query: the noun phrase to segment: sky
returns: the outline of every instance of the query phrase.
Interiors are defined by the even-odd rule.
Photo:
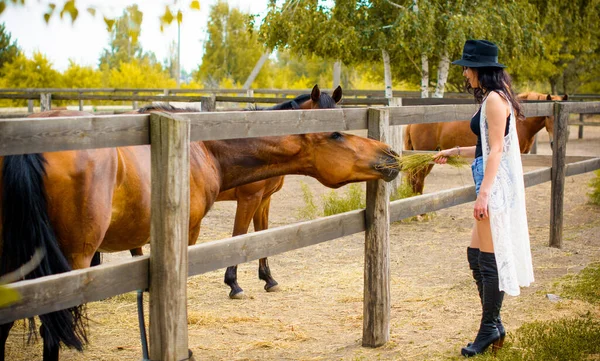
[[[169,57],[169,49],[171,42],[177,40],[177,25],[175,21],[161,33],[159,18],[164,12],[167,4],[171,5],[172,10],[176,9],[172,0],[76,0],[80,14],[73,25],[68,14],[62,19],[55,13],[48,24],[44,21],[43,15],[52,1],[44,0],[26,0],[26,6],[15,6],[9,1],[5,10],[0,16],[0,22],[4,22],[7,30],[27,56],[31,57],[34,51],[41,51],[51,61],[55,69],[62,71],[67,70],[70,58],[80,65],[97,67],[100,54],[109,44],[109,35],[102,15],[115,18],[121,15],[127,6],[137,3],[143,14],[140,42],[144,50],[154,52],[160,62]],[[200,11],[189,9],[190,0],[179,0],[183,14],[183,20],[181,24],[181,68],[189,72],[196,69],[201,62],[209,12],[211,7],[218,0],[200,0]],[[231,7],[236,7],[245,12],[259,15],[259,19],[266,15],[268,0],[227,0]],[[92,6],[97,9],[96,17],[92,17],[85,9]],[[58,4],[57,8],[61,7],[65,0],[53,0]]]

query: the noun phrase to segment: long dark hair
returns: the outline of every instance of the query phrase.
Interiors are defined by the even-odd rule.
[[[525,117],[520,104],[512,90],[512,81],[510,76],[503,68],[495,67],[480,67],[475,69],[479,83],[479,88],[472,88],[467,78],[465,85],[468,92],[474,95],[475,99],[478,103],[482,103],[487,94],[492,91],[497,91],[503,94],[511,104],[514,110],[516,119],[523,120]]]

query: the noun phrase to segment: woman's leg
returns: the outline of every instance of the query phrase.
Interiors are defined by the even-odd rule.
[[[498,275],[490,227],[489,219],[476,221],[477,238],[479,242],[479,267],[482,283],[482,317],[479,331],[475,340],[472,344],[462,349],[461,354],[468,357],[484,352],[489,345],[493,343],[498,346],[501,339],[501,335],[496,323],[499,318],[499,314],[503,298],[503,292],[499,291]]]

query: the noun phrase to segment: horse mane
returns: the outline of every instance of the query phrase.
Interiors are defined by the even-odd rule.
[[[199,112],[199,110],[194,108],[189,107],[181,108],[175,107],[167,103],[161,103],[157,104],[152,104],[144,106],[136,110],[136,113],[143,114],[148,113],[152,111],[163,111],[176,113],[181,112]]]

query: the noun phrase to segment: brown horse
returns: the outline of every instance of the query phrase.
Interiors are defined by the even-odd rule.
[[[43,262],[28,278],[32,278],[89,267],[95,251],[112,252],[130,250],[141,247],[150,240],[150,146],[137,146],[43,153],[0,157],[0,181],[2,209],[2,252],[0,258],[0,270],[4,275],[29,259],[36,248],[43,248],[46,252]],[[391,181],[399,173],[388,165],[395,163],[394,153],[388,146],[378,141],[339,132],[324,132],[307,134],[228,140],[192,142],[190,146],[190,197],[189,244],[194,244],[198,238],[201,221],[222,191],[257,181],[288,174],[302,174],[314,177],[327,187],[339,187],[349,183],[380,179]],[[41,316],[44,345],[44,360],[58,360],[60,342],[80,350],[85,340],[85,328],[79,307]],[[0,325],[0,355],[4,355],[5,341],[13,324]],[[71,116],[88,114],[74,111],[50,111],[35,116]]]
[[[406,126],[404,134],[404,150],[418,150],[431,151],[447,149],[458,146],[463,147],[476,145],[477,139],[475,135],[470,128],[470,121],[454,121],[450,122],[415,124],[410,124]],[[517,121],[516,125],[520,146],[521,153],[529,153],[534,142],[534,137],[539,131],[545,127],[552,140],[553,122],[553,117],[528,117],[522,121]],[[433,166],[432,164],[423,170],[406,175],[414,194],[423,194],[425,176],[429,174]],[[536,98],[536,100],[566,100],[568,96],[560,97],[553,97],[549,95],[540,95],[542,99]],[[535,93],[519,94],[518,99],[520,99],[533,100]]]
[[[282,188],[284,183],[284,176],[279,176],[240,186],[220,192],[216,201],[236,201],[237,205],[232,236],[247,234],[251,220],[254,222],[254,231],[268,230],[268,219],[271,196]],[[339,85],[331,96],[320,91],[319,86],[315,85],[310,94],[303,94],[292,100],[281,103],[269,108],[261,108],[256,110],[301,110],[335,108],[342,98],[342,89]],[[230,288],[229,298],[238,299],[244,298],[244,293],[237,281],[237,265],[226,268],[224,281]],[[267,258],[261,258],[259,262],[258,277],[265,282],[264,289],[268,292],[278,291],[278,282],[272,277]],[[169,107],[161,106],[157,109],[173,112],[196,111]],[[147,113],[157,107],[149,106],[129,113]],[[143,254],[141,248],[131,250],[132,256],[139,256]]]

